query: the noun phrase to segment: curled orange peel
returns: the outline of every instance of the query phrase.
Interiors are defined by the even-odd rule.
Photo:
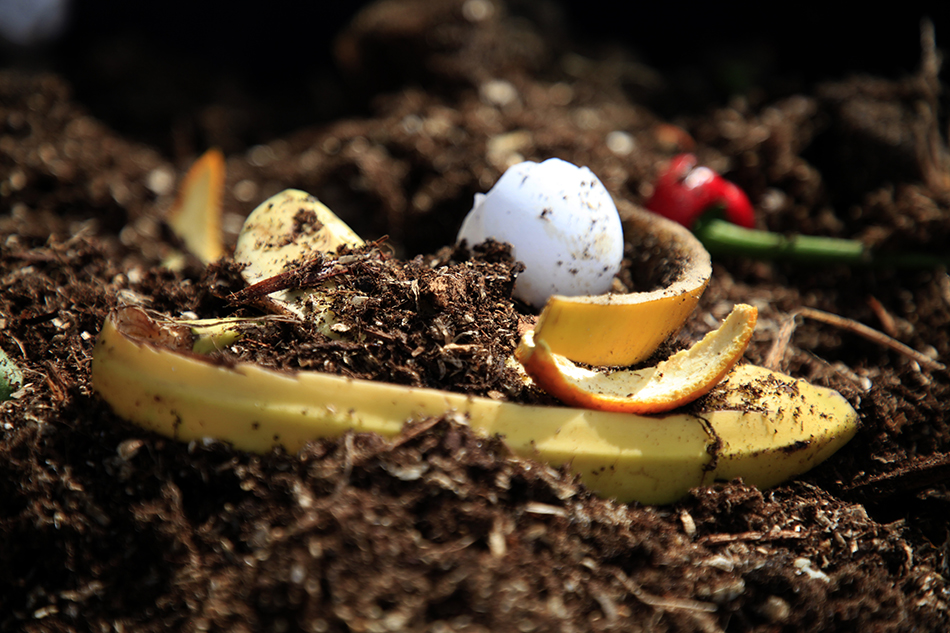
[[[224,253],[221,224],[222,212],[222,198],[224,189],[226,169],[223,155],[219,150],[212,148],[199,158],[188,171],[181,186],[177,197],[166,218],[166,223],[181,240],[186,248],[205,264],[217,261]]]
[[[677,332],[695,308],[709,281],[711,273],[710,255],[689,230],[679,224],[647,211],[632,207],[625,211],[624,230],[627,241],[632,242],[634,249],[660,246],[667,254],[666,263],[673,271],[664,287],[646,292],[618,293],[590,296],[552,296],[543,309],[535,329],[535,340],[544,340],[554,353],[574,361],[599,366],[629,366],[646,360],[666,340]]]
[[[751,339],[757,319],[757,308],[739,303],[719,328],[709,333],[700,341],[688,349],[679,352],[655,366],[631,371],[610,372],[579,367],[566,358],[552,352],[547,342],[536,333],[526,332],[514,355],[536,384],[567,405],[609,411],[644,414],[665,412],[688,403],[707,393],[720,382],[742,356]]]

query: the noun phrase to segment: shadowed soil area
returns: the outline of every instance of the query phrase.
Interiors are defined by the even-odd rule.
[[[145,431],[115,415],[91,388],[90,365],[97,336],[109,311],[130,303],[173,316],[260,316],[259,306],[228,301],[244,284],[230,255],[207,267],[191,257],[173,271],[166,263],[182,247],[163,221],[188,165],[210,145],[225,151],[224,231],[230,249],[246,214],[286,187],[313,193],[368,241],[387,237],[338,277],[339,285],[369,298],[339,309],[341,321],[361,335],[329,339],[310,324],[276,320],[233,346],[228,357],[294,371],[310,370],[529,403],[557,404],[504,363],[536,313],[510,296],[519,267],[504,246],[457,247],[455,234],[476,193],[485,192],[513,162],[558,157],[592,169],[624,210],[643,203],[670,157],[686,150],[745,189],[756,208],[759,229],[859,239],[882,253],[950,250],[950,174],[939,60],[925,37],[916,71],[780,80],[776,58],[711,54],[711,65],[742,80],[728,86],[643,62],[633,39],[606,43],[548,3],[440,0],[433,2],[383,0],[321,28],[311,65],[286,62],[301,73],[299,83],[242,73],[205,47],[175,49],[116,27],[77,33],[35,58],[11,57],[0,75],[0,347],[24,373],[24,385],[0,407],[0,631],[888,631],[939,631],[949,629],[950,373],[950,280],[946,269],[821,266],[714,257],[713,278],[692,318],[663,352],[685,347],[709,331],[739,302],[757,306],[760,320],[745,359],[842,392],[861,416],[857,437],[816,470],[766,491],[735,481],[699,488],[671,506],[626,505],[592,495],[569,471],[511,455],[502,438],[481,438],[457,415],[411,421],[394,441],[363,433],[313,441],[296,455],[279,449],[257,456],[214,441],[182,443]],[[827,312],[873,328],[923,355],[916,359],[840,326],[800,315],[801,307]],[[657,258],[628,243],[622,282],[629,290],[649,287]]]

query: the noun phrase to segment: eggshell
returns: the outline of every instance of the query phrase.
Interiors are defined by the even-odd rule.
[[[514,257],[525,264],[526,269],[517,279],[513,295],[538,308],[543,307],[549,297],[555,294],[570,296],[603,294],[610,290],[614,275],[619,271],[623,254],[623,236],[619,213],[609,193],[598,178],[587,167],[578,167],[563,160],[552,158],[541,163],[523,162],[509,168],[486,195],[476,194],[473,208],[463,222],[457,238],[473,245],[490,238],[512,244]]]

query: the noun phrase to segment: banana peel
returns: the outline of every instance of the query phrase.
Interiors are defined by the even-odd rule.
[[[707,407],[696,413],[679,412],[656,417],[565,407],[526,406],[448,392],[353,379],[315,372],[281,373],[245,363],[224,367],[189,351],[168,348],[167,325],[154,320],[139,308],[129,307],[116,310],[107,317],[94,350],[92,366],[93,387],[120,417],[178,441],[218,438],[246,451],[265,452],[278,445],[294,453],[310,440],[340,436],[351,430],[397,436],[406,421],[457,412],[479,433],[502,435],[513,453],[555,465],[567,464],[596,493],[625,502],[660,504],[676,501],[694,487],[737,477],[764,488],[811,469],[845,444],[857,431],[857,413],[839,393],[755,366],[739,366],[707,395]]]
[[[342,245],[357,247],[365,245],[363,239],[316,198],[303,191],[288,189],[261,203],[247,218],[239,234],[234,255],[235,262],[243,266],[241,273],[249,287],[302,265]],[[336,321],[330,309],[326,294],[337,286],[332,280],[326,280],[312,288],[279,290],[266,295],[265,304],[271,311],[292,315],[301,319],[312,319],[322,333],[330,338],[338,338],[331,328]]]
[[[666,340],[677,333],[695,308],[711,277],[711,256],[689,230],[677,223],[647,211],[632,207],[625,211],[624,231],[628,238],[645,239],[657,242],[668,254],[667,265],[674,267],[672,278],[663,288],[647,292],[572,297],[556,295],[551,297],[543,309],[535,328],[535,339],[545,341],[553,353],[574,361],[597,366],[630,366],[646,360]]]
[[[699,414],[707,420],[710,433],[722,443],[714,450],[714,471],[717,482],[739,478],[760,488],[772,487],[798,474],[806,472],[832,455],[857,433],[858,415],[845,398],[835,391],[755,365],[739,365],[709,394],[705,412]]]

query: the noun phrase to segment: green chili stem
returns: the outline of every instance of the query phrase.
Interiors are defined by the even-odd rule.
[[[923,268],[943,266],[950,266],[950,258],[924,253],[876,254],[869,250],[858,240],[802,235],[787,236],[760,230],[747,229],[715,217],[703,217],[696,221],[693,232],[712,255],[735,255],[764,260],[787,260],[813,264],[824,264],[828,263],[863,266],[885,266],[903,268]]]

